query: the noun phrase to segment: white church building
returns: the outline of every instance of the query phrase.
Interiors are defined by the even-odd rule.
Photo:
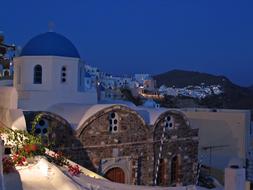
[[[94,90],[87,90],[84,79],[85,71],[84,62],[80,59],[80,55],[75,47],[68,39],[61,35],[54,32],[48,32],[39,35],[31,39],[24,47],[19,57],[14,58],[14,68],[15,72],[14,79],[14,86],[17,90],[19,98],[18,101],[18,107],[27,110],[44,110],[53,105],[59,103],[86,103],[93,104],[97,102],[96,91]]]

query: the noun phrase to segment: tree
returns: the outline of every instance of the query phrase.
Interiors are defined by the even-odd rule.
[[[130,90],[127,88],[122,88],[120,89],[122,94],[124,95],[127,100],[132,102],[137,106],[142,105],[142,101],[141,101],[140,97],[135,98],[132,94],[131,90]]]

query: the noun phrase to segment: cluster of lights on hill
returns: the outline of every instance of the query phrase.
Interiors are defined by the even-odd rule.
[[[163,85],[159,89],[159,91],[161,95],[180,96],[185,96],[189,97],[196,98],[200,99],[205,98],[208,96],[214,95],[218,95],[223,93],[222,87],[220,85],[200,86],[193,86],[191,85],[186,87],[180,88],[171,87],[167,87]]]

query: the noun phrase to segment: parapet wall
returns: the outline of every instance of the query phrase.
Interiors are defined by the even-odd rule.
[[[1,128],[3,124],[4,127],[12,128],[13,129],[26,130],[26,123],[24,115],[22,110],[20,109],[9,109],[0,107],[0,126]]]
[[[5,190],[4,178],[3,173],[3,165],[2,161],[4,152],[4,148],[3,143],[1,137],[0,139],[0,188],[1,190]]]
[[[9,87],[3,86],[5,87],[0,87],[0,108],[13,109],[17,109],[18,103],[18,95],[16,89],[13,87]]]

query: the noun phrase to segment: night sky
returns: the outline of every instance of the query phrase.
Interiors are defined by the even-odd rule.
[[[0,31],[3,31],[7,42],[22,46],[33,36],[48,31],[48,22],[53,21],[55,26],[53,31],[63,34],[75,44],[84,60],[89,64],[109,73],[116,74],[148,73],[155,74],[174,69],[190,70],[225,75],[238,84],[245,86],[253,85],[253,0],[247,0],[125,0],[2,0],[0,14]]]

